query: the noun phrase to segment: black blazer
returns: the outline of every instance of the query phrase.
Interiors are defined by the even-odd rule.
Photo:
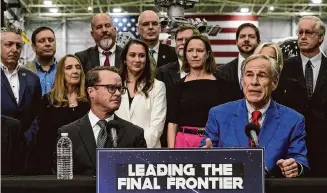
[[[181,79],[180,76],[180,69],[179,62],[177,61],[175,61],[162,66],[156,69],[156,78],[161,81],[165,83],[166,88],[167,92],[171,86]]]
[[[1,114],[7,116],[14,118],[20,121],[21,132],[22,136],[25,132],[25,137],[30,143],[36,134],[38,129],[36,124],[32,125],[33,121],[36,123],[35,119],[38,115],[42,92],[39,78],[36,74],[26,69],[21,67],[18,71],[19,81],[19,100],[18,105],[13,93],[9,82],[2,69],[1,72]]]
[[[159,46],[159,51],[158,56],[157,63],[156,67],[158,68],[158,67],[162,66],[171,62],[178,62],[178,59],[175,51],[173,47],[160,43]]]
[[[322,55],[322,60],[318,77],[313,95],[311,100],[308,100],[303,70],[301,57],[299,56],[292,57],[285,61],[277,90],[273,94],[276,101],[295,110],[304,115],[306,123],[306,135],[307,133],[306,141],[308,149],[308,158],[311,169],[311,174],[314,176],[327,176],[327,142],[326,138],[327,134],[327,58]]]
[[[24,162],[22,158],[23,158],[21,152],[21,143],[19,137],[20,128],[20,124],[19,120],[4,116],[1,115],[1,173],[2,175],[11,174],[18,174],[23,172]]]
[[[83,69],[85,73],[85,75],[88,71],[97,66],[100,66],[99,53],[98,48],[96,45],[95,47],[91,47],[83,51],[75,53],[75,54],[79,59],[80,60],[83,67]],[[119,69],[120,65],[120,59],[123,48],[119,47],[120,46],[116,45],[115,58],[115,67]]]
[[[64,133],[68,133],[68,137],[72,140],[73,146],[73,167],[74,173],[78,174],[95,175],[96,173],[96,144],[93,131],[87,113],[85,116],[78,120],[62,127],[58,129],[58,134]],[[120,118],[115,115],[114,119],[120,123],[120,128],[117,128],[118,141],[117,148],[147,148],[146,142],[144,138],[144,133],[143,129],[135,125]]]

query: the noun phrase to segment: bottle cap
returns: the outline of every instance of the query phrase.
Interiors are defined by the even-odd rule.
[[[62,138],[63,137],[67,137],[68,135],[68,133],[61,133]]]

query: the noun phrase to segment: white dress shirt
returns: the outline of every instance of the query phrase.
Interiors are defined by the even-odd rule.
[[[258,121],[260,125],[260,129],[261,128],[266,115],[266,113],[270,105],[271,101],[271,98],[269,101],[263,108],[259,109],[260,113],[261,111],[261,116]],[[252,118],[252,114],[255,110],[249,103],[246,99],[246,104],[248,115],[248,119],[249,123],[251,122]]]
[[[238,78],[240,87],[242,87],[241,81],[242,73],[241,75],[241,70],[242,64],[245,59],[240,53],[238,56]]]
[[[300,54],[302,62],[303,72],[304,76],[305,75],[305,71],[307,62],[310,60],[312,64],[313,76],[313,90],[314,92],[317,80],[318,77],[321,64],[322,56],[321,52],[320,51],[317,55],[311,58],[307,58],[307,57],[301,54]]]
[[[109,60],[110,66],[115,66],[115,58],[116,44],[108,51],[112,53],[109,56]],[[100,66],[104,66],[104,64],[106,57],[103,53],[104,50],[102,48],[98,47],[99,55]]]
[[[185,77],[188,73],[187,73],[183,71],[182,71],[181,67],[182,69],[182,62],[183,64],[182,60],[181,60],[178,58],[179,65],[180,69],[179,67],[180,71],[179,70],[180,74],[180,77],[181,79]]]
[[[9,72],[8,68],[0,62],[1,68],[6,76],[9,82],[17,104],[19,103],[19,86],[20,86],[19,82],[19,78],[18,71],[20,67],[19,63],[16,68],[13,72]]]
[[[159,47],[160,42],[158,41],[157,45],[155,46],[151,49],[149,49],[149,51],[152,50],[156,51],[153,53],[153,57],[155,60],[157,64],[158,59]]]
[[[89,119],[91,124],[95,139],[96,144],[97,143],[97,139],[100,131],[101,129],[99,125],[97,124],[100,119],[91,111],[93,110],[90,110],[88,114]],[[104,120],[108,121],[107,122],[114,119],[114,114]]]

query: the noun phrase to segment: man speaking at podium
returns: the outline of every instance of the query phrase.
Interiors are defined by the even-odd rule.
[[[253,123],[258,128],[258,146],[264,148],[264,152],[265,164],[267,172],[272,175],[282,175],[286,177],[296,177],[304,174],[308,168],[307,151],[305,141],[304,117],[300,114],[293,110],[275,102],[271,98],[272,91],[276,89],[278,84],[280,69],[275,60],[263,55],[252,55],[245,60],[242,65],[242,88],[246,99],[243,99],[231,102],[212,108],[209,113],[209,117],[206,126],[206,137],[202,141],[201,146],[208,148],[217,147],[253,147],[254,143],[246,134],[244,129],[249,123]]]

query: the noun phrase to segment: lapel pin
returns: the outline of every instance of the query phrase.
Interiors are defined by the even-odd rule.
[[[165,60],[166,56],[165,55],[162,56]]]
[[[26,76],[26,73],[22,73],[22,76]]]

